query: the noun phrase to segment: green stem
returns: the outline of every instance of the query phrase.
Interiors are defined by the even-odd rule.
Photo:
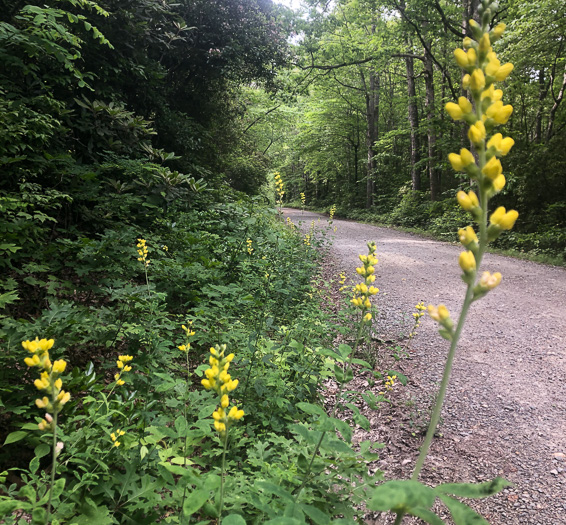
[[[468,284],[466,295],[455,333],[454,333],[448,354],[440,387],[427,432],[413,473],[411,479],[417,480],[429,450],[441,413],[447,387],[449,383],[453,361],[455,355],[458,342],[473,296],[473,286]]]
[[[397,513],[396,521],[395,519],[394,525],[400,525],[406,513],[402,512],[398,514]]]
[[[224,494],[224,480],[226,469],[226,457],[228,438],[228,429],[226,429],[224,440],[224,444],[222,456],[222,463],[221,480],[220,495],[219,512],[218,525],[221,525],[222,517],[223,506]]]
[[[49,523],[49,519],[51,514],[52,498],[53,488],[55,481],[56,470],[57,464],[57,418],[58,414],[55,409],[53,416],[53,428],[52,451],[52,468],[50,484],[49,491],[47,513],[46,523]]]

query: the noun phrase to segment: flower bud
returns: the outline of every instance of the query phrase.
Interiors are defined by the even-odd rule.
[[[454,50],[454,55],[457,62],[460,67],[466,69],[468,66],[468,57],[467,52],[462,49],[458,48]]]
[[[486,131],[484,123],[482,121],[478,121],[471,126],[468,131],[468,137],[474,145],[480,145],[486,136]]]
[[[490,50],[491,46],[490,38],[488,33],[484,33],[481,38],[479,42],[479,49],[480,53],[486,53]]]
[[[479,91],[484,89],[486,81],[485,80],[485,75],[481,69],[475,69],[471,75],[470,84],[470,88],[474,91]]]
[[[499,39],[500,39],[504,32],[506,27],[506,23],[500,22],[491,32],[491,40],[494,42]]]
[[[482,173],[487,176],[490,180],[494,180],[502,173],[502,169],[501,162],[496,157],[492,157],[485,165],[482,169]]]
[[[470,251],[465,251],[460,254],[459,259],[459,264],[462,270],[467,274],[475,271],[476,267],[476,262],[474,254]]]
[[[490,290],[494,288],[500,284],[502,277],[501,273],[497,272],[492,275],[489,271],[484,271],[479,281],[480,287],[485,289]]]
[[[518,212],[515,210],[510,210],[508,213],[505,208],[501,206],[494,211],[490,217],[490,223],[498,227],[503,230],[510,230],[514,225],[518,217]]]
[[[492,181],[492,185],[495,192],[500,192],[503,188],[505,186],[506,180],[503,174],[500,174],[496,179]]]
[[[458,105],[464,114],[472,113],[473,109],[471,102],[465,97],[461,96],[458,100]]]
[[[467,89],[471,86],[470,85],[471,78],[469,74],[465,74],[462,79],[462,85],[463,89]]]
[[[478,239],[475,232],[471,226],[468,226],[464,229],[460,229],[458,233],[461,244],[466,247],[473,243],[478,243]]]

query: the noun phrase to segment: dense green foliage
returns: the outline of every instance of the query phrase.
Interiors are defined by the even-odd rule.
[[[452,198],[456,190],[469,188],[467,179],[454,176],[446,157],[453,146],[465,137],[462,125],[453,126],[443,106],[460,96],[460,73],[452,53],[454,48],[460,46],[471,16],[477,17],[478,2],[467,0],[461,2],[342,0],[334,3],[312,2],[311,23],[304,32],[296,74],[313,82],[295,110],[294,129],[270,149],[287,184],[287,198],[299,206],[299,192],[306,192],[307,202],[320,207],[335,204],[351,218],[362,216],[388,224],[422,227],[444,235],[453,232],[458,213]],[[512,118],[501,132],[513,137],[516,143],[506,168],[507,187],[494,203],[519,210],[518,231],[498,244],[503,247],[564,256],[566,247],[565,185],[566,151],[566,71],[565,20],[562,2],[555,0],[501,1],[493,24],[503,20],[508,26],[504,38],[494,47],[503,60],[515,64],[515,69],[505,83],[506,102],[514,106]]]
[[[304,239],[282,223],[273,206],[276,197],[321,206],[337,205],[339,214],[431,229],[448,237],[466,220],[451,196],[469,182],[452,175],[445,156],[462,137],[441,109],[456,94],[460,74],[450,55],[478,3],[379,0],[310,1],[308,13],[297,14],[268,0],[99,1],[75,0],[33,2],[0,0],[0,327],[0,516],[8,523],[130,523],[244,523],[351,523],[362,518],[365,502],[374,510],[393,510],[390,499],[371,494],[382,473],[368,474],[367,463],[377,458],[374,442],[353,443],[350,422],[367,429],[370,423],[359,411],[360,394],[348,389],[355,367],[370,383],[392,381],[376,362],[360,360],[372,307],[364,303],[356,337],[352,333],[353,306],[335,317],[322,310],[315,247],[325,244],[312,228]],[[516,111],[506,130],[518,142],[508,165],[508,188],[494,200],[521,211],[521,229],[500,241],[527,251],[562,253],[566,247],[564,185],[566,114],[562,102],[566,85],[563,17],[560,0],[505,1],[497,18],[509,20],[509,30],[497,49],[517,66],[506,87]],[[70,396],[52,434],[37,429],[47,403],[37,397],[37,369],[24,367],[22,341],[38,337],[55,340],[51,356],[69,364],[58,373]],[[231,396],[247,414],[225,436],[211,424],[218,399],[201,386],[211,345],[226,344],[235,357],[229,372],[241,382]],[[446,494],[478,498],[502,489],[502,481],[484,487],[387,485],[400,498],[414,490],[416,508],[431,506],[436,497],[468,519],[476,518]],[[321,408],[320,387],[331,377],[339,388],[331,416]],[[387,397],[365,392],[363,402],[375,409]],[[131,372],[120,365],[119,356],[131,356]],[[282,174],[277,189],[272,178],[276,169]],[[147,245],[149,264],[139,248]],[[349,344],[335,345],[337,334]]]

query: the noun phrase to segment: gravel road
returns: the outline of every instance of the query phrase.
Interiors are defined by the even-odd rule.
[[[456,358],[439,429],[420,479],[433,484],[449,481],[476,482],[502,476],[514,484],[498,495],[473,505],[493,525],[566,525],[566,351],[564,341],[566,330],[566,270],[487,253],[481,270],[498,271],[504,276],[501,285],[472,306]],[[333,242],[329,258],[337,272],[344,269],[353,280],[359,253],[366,253],[366,241],[373,240],[377,242],[379,263],[376,267],[379,315],[377,330],[383,338],[392,337],[411,321],[417,302],[446,304],[455,319],[460,309],[465,290],[457,260],[462,247],[392,230],[348,221],[334,220],[335,232],[329,229]],[[378,466],[389,477],[410,477],[422,436],[415,436],[409,425],[421,411],[426,412],[440,381],[448,345],[437,333],[437,325],[426,316],[412,344],[410,356],[400,362],[410,381],[400,398],[410,401],[400,408],[399,426],[374,418],[372,422],[372,438],[387,443]],[[283,214],[297,224],[303,220],[305,229],[322,215],[285,208]],[[368,516],[367,523],[392,523],[388,517]],[[327,229],[324,216],[317,227]]]

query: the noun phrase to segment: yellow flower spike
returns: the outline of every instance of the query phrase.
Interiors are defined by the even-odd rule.
[[[470,127],[468,133],[468,137],[474,145],[480,145],[486,136],[486,131],[484,123],[482,121],[478,121]]]
[[[229,404],[229,398],[227,394],[224,394],[221,399],[221,407],[223,408],[227,408]]]
[[[460,254],[459,259],[459,264],[462,270],[467,274],[475,271],[476,267],[476,262],[474,254],[470,251],[465,251]]]
[[[482,173],[487,176],[491,181],[495,180],[498,176],[502,174],[502,166],[500,161],[496,157],[492,157],[485,165],[482,169]]]
[[[462,120],[464,113],[459,105],[452,102],[448,102],[445,106],[446,111],[447,111],[452,119],[456,121]]]
[[[470,80],[469,86],[472,91],[479,91],[483,90],[486,84],[485,75],[481,69],[475,69],[471,75]]]
[[[475,232],[471,226],[467,226],[467,227],[458,231],[459,239],[462,245],[467,246],[473,243],[478,243],[478,239]]]
[[[502,65],[494,75],[496,80],[499,81],[504,81],[514,69],[514,65],[511,63],[507,63],[503,65]]]
[[[55,373],[60,374],[61,374],[65,371],[66,367],[67,364],[65,360],[58,360],[53,363],[52,371]]]

